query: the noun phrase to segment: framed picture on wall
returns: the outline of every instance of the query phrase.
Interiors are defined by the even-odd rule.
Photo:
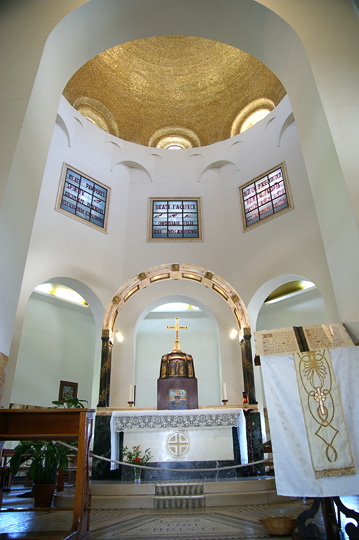
[[[78,383],[74,382],[64,381],[60,381],[59,394],[59,401],[64,401],[67,399],[77,397],[78,387]]]

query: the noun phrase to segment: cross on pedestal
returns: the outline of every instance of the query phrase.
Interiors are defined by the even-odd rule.
[[[179,319],[177,316],[175,319],[175,326],[171,326],[167,325],[166,328],[169,329],[175,329],[176,333],[175,341],[174,346],[174,350],[180,350],[180,345],[178,337],[178,333],[179,329],[188,329],[188,326],[180,326],[179,323]]]

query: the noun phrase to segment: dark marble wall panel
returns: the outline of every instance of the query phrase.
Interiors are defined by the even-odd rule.
[[[250,423],[251,435],[253,451],[253,461],[259,461],[264,459],[263,444],[262,434],[261,427],[260,412],[250,412]],[[265,471],[265,467],[264,463],[254,466],[256,473],[263,475]]]
[[[99,456],[111,459],[111,449],[110,416],[96,416],[94,436],[94,440],[93,453]],[[94,458],[93,457],[92,464],[91,478],[95,480],[99,480],[120,479],[120,470],[110,471],[110,462],[105,461]]]
[[[218,470],[217,468],[234,465],[234,461],[224,461],[181,462],[149,462],[148,465],[157,468],[157,471],[149,468],[142,469],[141,480],[151,482],[179,481],[194,480],[216,480],[230,478],[236,478],[236,469]],[[134,480],[134,471],[132,467],[123,466],[122,471],[121,480],[130,482]],[[203,471],[197,470],[204,468],[213,468],[213,471]],[[181,469],[180,473],[169,469]]]

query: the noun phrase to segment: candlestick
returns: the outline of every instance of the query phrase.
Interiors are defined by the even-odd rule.
[[[128,405],[129,407],[133,407],[134,405],[134,401],[128,401]]]
[[[222,403],[224,407],[226,404],[227,406],[228,400],[226,400],[222,399]]]

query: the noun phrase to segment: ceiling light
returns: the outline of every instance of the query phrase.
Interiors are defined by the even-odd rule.
[[[123,332],[118,331],[115,331],[115,337],[117,342],[121,343],[124,341],[124,337],[122,333]]]
[[[230,335],[229,336],[231,340],[237,339],[236,338],[238,335],[238,330],[234,328],[230,331]]]

